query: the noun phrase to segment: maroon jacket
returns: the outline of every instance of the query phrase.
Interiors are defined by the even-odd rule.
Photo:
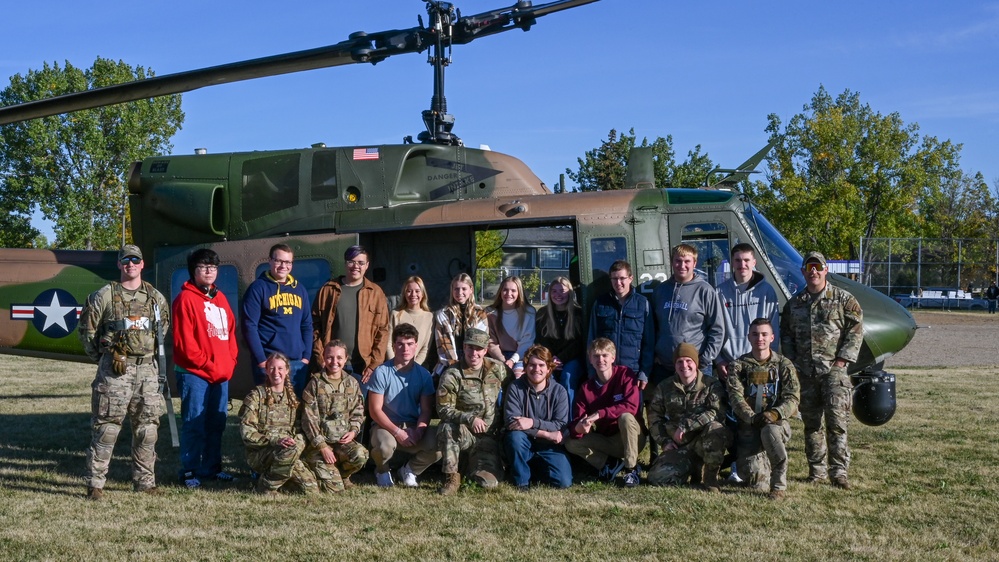
[[[612,378],[604,385],[600,386],[595,375],[586,380],[576,393],[572,420],[569,426],[572,438],[579,438],[583,435],[575,432],[575,426],[582,418],[599,411],[600,416],[595,425],[595,431],[606,436],[618,434],[618,418],[625,413],[630,413],[639,418],[640,395],[635,374],[630,368],[616,364],[613,368]]]

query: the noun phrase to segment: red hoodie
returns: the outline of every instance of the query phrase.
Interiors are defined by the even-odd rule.
[[[226,382],[231,378],[236,365],[238,351],[235,330],[235,317],[224,294],[213,285],[211,297],[187,280],[172,305],[173,337],[173,360],[175,365],[212,383]]]

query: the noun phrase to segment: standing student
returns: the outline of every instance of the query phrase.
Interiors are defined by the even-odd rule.
[[[449,304],[438,311],[435,316],[435,334],[438,362],[434,370],[435,377],[439,377],[447,368],[460,362],[463,352],[464,333],[473,328],[488,332],[487,314],[484,309],[475,302],[475,290],[471,277],[465,273],[461,273],[452,279],[450,286],[450,297]]]
[[[573,402],[576,390],[581,383],[586,370],[585,365],[585,338],[581,307],[576,302],[575,295],[569,280],[564,277],[558,277],[549,284],[549,303],[538,312],[536,317],[535,344],[544,346],[552,353],[555,370],[552,377],[567,390],[569,405]]]
[[[514,275],[503,279],[500,285],[500,290],[487,314],[490,339],[489,356],[504,364],[517,379],[523,374],[523,357],[529,347],[534,344],[535,334],[535,309],[526,302],[521,280]]]
[[[347,249],[344,254],[345,274],[324,284],[319,290],[312,311],[312,320],[314,328],[312,355],[315,361],[320,361],[326,345],[335,338],[347,344],[348,370],[361,384],[364,391],[374,370],[385,361],[386,351],[388,344],[388,315],[387,300],[381,288],[366,278],[365,274],[370,266],[370,255],[364,247],[356,245]]]
[[[271,247],[269,255],[269,269],[261,274],[248,288],[243,297],[241,324],[243,335],[252,357],[254,381],[258,386],[266,381],[265,365],[267,357],[276,352],[284,354],[290,361],[290,377],[296,393],[300,395],[308,379],[310,355],[312,351],[313,329],[309,297],[306,287],[291,275],[294,261],[293,249],[285,244],[277,244]]]
[[[197,249],[188,256],[187,263],[190,278],[182,286],[173,304],[173,358],[178,389],[181,398],[180,473],[181,481],[189,488],[199,488],[203,479],[233,482],[234,477],[222,469],[222,438],[228,415],[229,383],[236,365],[238,352],[235,331],[236,319],[224,293],[215,285],[220,261],[218,254],[211,249]]]
[[[404,281],[398,306],[389,314],[389,333],[398,325],[406,323],[413,325],[420,334],[415,360],[417,364],[424,365],[433,340],[434,316],[429,307],[427,293],[423,280],[418,276],[411,276]],[[393,359],[394,353],[391,344],[386,351],[386,359]]]

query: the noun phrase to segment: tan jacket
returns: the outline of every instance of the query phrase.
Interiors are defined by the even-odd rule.
[[[364,278],[362,288],[358,293],[358,312],[357,351],[365,361],[366,367],[373,369],[385,361],[389,338],[388,327],[388,310],[386,297],[379,286]],[[336,338],[333,328],[337,304],[341,294],[341,285],[338,279],[329,281],[318,290],[312,312],[314,332],[312,362],[314,369],[322,366],[322,355],[326,344]]]

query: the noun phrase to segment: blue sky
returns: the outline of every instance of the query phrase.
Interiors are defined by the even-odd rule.
[[[456,118],[455,132],[470,146],[489,145],[492,149],[519,157],[550,185],[587,150],[597,146],[612,127],[652,138],[672,133],[679,158],[698,143],[717,165],[736,166],[766,143],[767,114],[776,113],[785,121],[801,110],[821,84],[834,96],[849,88],[880,113],[898,112],[906,123],[918,122],[922,134],[963,143],[962,166],[968,172],[982,172],[993,186],[999,176],[999,2],[863,1],[817,2],[672,2],[664,0],[606,0],[542,18],[528,33],[515,30],[456,47],[447,76],[448,109]],[[98,55],[146,66],[160,75],[337,43],[356,30],[375,31],[412,27],[425,7],[418,0],[379,0],[296,3],[241,1],[55,2],[19,2],[5,8],[5,31],[0,36],[0,88],[10,76],[55,61],[87,67]],[[423,130],[420,112],[430,104],[432,75],[424,53],[393,57],[376,65],[353,65],[197,90],[184,95],[185,126],[173,139],[175,154],[190,154],[200,146],[213,153],[305,147],[320,141],[330,146],[396,143]],[[464,0],[456,3],[466,15],[512,4],[513,0]]]

